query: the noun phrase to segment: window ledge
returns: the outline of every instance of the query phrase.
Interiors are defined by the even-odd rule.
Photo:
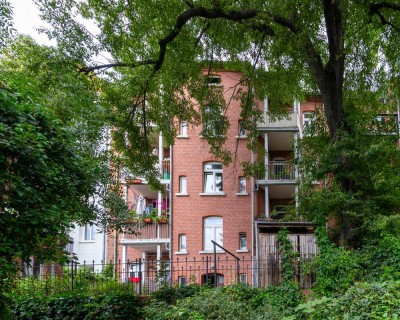
[[[199,254],[212,254],[215,252],[212,250],[206,250],[202,251],[199,251]],[[219,254],[225,253],[225,251],[223,250],[216,250],[216,253]]]
[[[247,135],[239,135],[241,136],[237,135],[234,137],[237,139],[247,139]]]
[[[186,251],[175,251],[174,254],[177,255],[187,255],[190,254]]]
[[[181,197],[188,196],[190,195],[187,193],[175,193],[175,196]]]
[[[96,241],[94,240],[81,240],[78,242],[83,243],[93,243]]]
[[[236,193],[237,196],[248,196],[248,193],[246,192],[239,192],[241,193]]]
[[[239,249],[235,251],[238,253],[247,253],[250,251],[247,249]]]
[[[189,139],[189,136],[187,135],[179,135],[175,138],[180,139]]]
[[[224,196],[227,194],[224,192],[209,192],[205,193],[199,193],[200,196]]]

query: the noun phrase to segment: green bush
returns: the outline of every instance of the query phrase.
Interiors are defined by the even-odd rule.
[[[186,297],[190,297],[195,295],[199,293],[202,289],[201,285],[196,284],[192,284],[184,287],[180,286],[170,287],[166,287],[162,288],[159,290],[152,293],[151,297],[155,300],[164,302],[168,304],[172,304],[176,302],[176,300],[178,300]]]
[[[41,319],[42,320],[57,320],[61,319],[72,320],[115,320],[122,319],[139,318],[141,314],[141,305],[135,295],[130,292],[120,292],[112,293],[110,292],[106,294],[96,295],[90,295],[82,293],[77,294],[73,293],[49,296],[23,296],[15,298],[11,306],[11,312],[16,320],[22,319],[27,320]]]
[[[176,288],[169,290],[160,291],[153,295],[153,299],[144,309],[145,319],[150,320],[173,320],[190,319],[194,320],[205,319],[282,319],[282,317],[289,314],[301,299],[301,294],[297,287],[293,286],[281,287],[270,287],[265,290],[242,285],[217,288],[202,288],[189,286],[186,288]],[[173,300],[166,298],[170,292],[175,300],[175,304],[168,304]]]
[[[370,319],[400,319],[400,282],[388,282],[386,283],[359,283],[350,288],[343,296],[336,298],[330,298],[324,297],[299,305],[296,309],[296,315],[291,319],[304,319],[302,318],[317,320],[342,319],[355,319],[359,320]]]

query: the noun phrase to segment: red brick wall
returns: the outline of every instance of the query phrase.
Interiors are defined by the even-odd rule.
[[[173,148],[173,197],[172,201],[173,209],[173,254],[178,250],[178,234],[187,234],[187,243],[188,259],[205,257],[198,252],[203,250],[203,218],[209,216],[221,216],[223,220],[223,245],[234,254],[239,247],[239,233],[244,231],[247,235],[248,248],[251,249],[251,191],[250,178],[247,182],[247,196],[238,196],[238,177],[243,175],[241,164],[244,161],[250,161],[250,153],[246,146],[246,140],[234,138],[238,133],[238,122],[240,118],[240,105],[238,101],[230,99],[233,91],[228,89],[234,87],[240,81],[240,74],[232,72],[222,72],[221,76],[226,100],[231,100],[226,114],[231,124],[227,134],[228,138],[224,147],[237,154],[233,156],[234,161],[228,166],[223,166],[223,188],[224,196],[199,196],[203,191],[203,166],[206,161],[218,161],[209,152],[209,147],[205,139],[200,138],[201,126],[197,127],[189,126],[188,131],[189,139],[177,139]],[[189,195],[183,197],[174,195],[179,192],[179,178],[182,174],[187,177],[187,191]]]

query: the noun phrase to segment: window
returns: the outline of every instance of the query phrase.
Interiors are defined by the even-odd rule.
[[[239,249],[242,250],[247,250],[247,237],[246,233],[240,233],[239,236]]]
[[[303,129],[305,130],[310,127],[311,123],[315,120],[315,113],[313,112],[304,112],[303,115]]]
[[[245,284],[247,284],[247,274],[243,273],[239,275],[239,279],[240,283]]]
[[[222,115],[220,107],[217,105],[211,105],[203,108],[202,117],[203,129],[201,134],[205,137],[214,137],[223,135],[224,119],[223,115]]]
[[[213,243],[210,241],[212,240],[216,242],[218,244],[222,246],[223,244],[223,218],[221,217],[208,217],[204,219],[204,250],[207,251],[213,251],[214,247]],[[221,250],[218,248],[217,246],[217,250]]]
[[[187,284],[186,277],[179,277],[178,280],[179,285],[182,287],[186,287]]]
[[[185,176],[180,176],[179,179],[179,192],[182,193],[187,193],[187,177]]]
[[[187,121],[182,121],[180,122],[180,126],[179,135],[182,136],[187,136],[187,131],[188,125]]]
[[[221,77],[214,75],[209,75],[211,76],[207,76],[206,81],[208,86],[221,86],[222,84],[222,82]]]
[[[87,241],[94,241],[95,239],[95,225],[91,224],[87,224],[84,229],[84,240]]]
[[[222,164],[220,163],[208,163],[204,164],[204,193],[222,192],[223,190],[223,184],[222,177],[223,173]]]
[[[186,248],[187,248],[186,242],[187,238],[186,239],[186,234],[180,234],[179,237],[179,251],[184,252],[186,252]]]
[[[72,237],[69,237],[69,239],[68,243],[65,248],[66,251],[70,254],[72,254],[74,249],[74,241]]]
[[[244,123],[241,119],[239,122],[238,130],[239,128],[238,132],[238,136],[241,137],[246,136],[246,132],[244,127]]]
[[[244,176],[240,177],[239,178],[239,188],[238,192],[241,193],[246,193],[246,177],[242,177]]]

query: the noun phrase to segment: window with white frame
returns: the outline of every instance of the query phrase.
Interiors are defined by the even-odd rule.
[[[95,239],[95,225],[93,224],[86,224],[84,228],[84,241],[94,241]]]
[[[187,133],[188,125],[187,121],[182,121],[180,122],[180,126],[179,135],[182,136],[187,136]]]
[[[180,176],[179,179],[179,192],[182,193],[187,193],[187,177],[185,176]]]
[[[247,284],[247,274],[243,273],[239,275],[239,279],[240,283],[245,284]]]
[[[309,112],[304,112],[303,115],[303,129],[305,129],[309,128],[311,124],[315,119],[315,113],[311,111]]]
[[[222,80],[220,76],[214,75],[210,75],[206,77],[206,81],[209,87],[210,86],[221,86],[222,84]]]
[[[204,107],[202,111],[202,121],[203,125],[202,136],[207,137],[217,137],[223,135],[224,121],[224,117],[221,111],[221,107],[215,104]]]
[[[204,191],[205,193],[209,193],[222,192],[223,190],[223,168],[221,163],[215,162],[211,162],[209,163],[205,163],[204,166]]]
[[[179,251],[182,252],[186,252],[187,250],[187,239],[186,234],[180,234],[179,237]]]
[[[247,237],[246,233],[240,233],[239,236],[239,249],[242,250],[247,250]]]
[[[238,130],[239,128],[238,132],[238,136],[241,137],[246,136],[246,132],[244,127],[244,123],[243,120],[240,120],[239,123]]]
[[[215,217],[210,217],[204,218],[204,250],[207,251],[212,251],[214,247],[214,244],[210,241],[214,241],[218,244],[222,246],[223,244],[223,218],[221,217],[213,216]],[[217,250],[221,250],[218,247]]]
[[[246,193],[246,177],[242,176],[240,177],[239,178],[239,188],[238,192],[241,193]]]

